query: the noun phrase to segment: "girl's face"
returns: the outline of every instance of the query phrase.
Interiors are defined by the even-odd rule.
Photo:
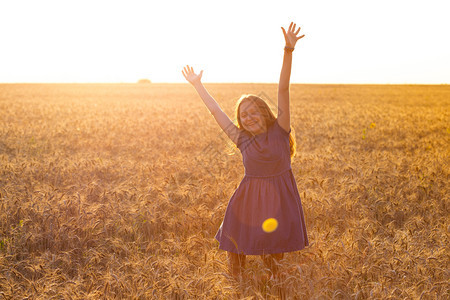
[[[266,126],[264,118],[256,104],[250,101],[246,101],[241,103],[240,112],[240,116],[241,122],[245,130],[246,130],[255,135],[262,133],[266,131]]]

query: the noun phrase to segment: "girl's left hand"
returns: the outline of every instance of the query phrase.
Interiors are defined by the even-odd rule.
[[[296,36],[298,35],[300,31],[300,26],[296,32],[295,31],[296,24],[292,22],[291,23],[289,27],[288,31],[287,33],[283,27],[281,27],[281,28],[283,32],[286,43],[286,46],[290,48],[294,48],[297,41],[305,36],[306,35]]]

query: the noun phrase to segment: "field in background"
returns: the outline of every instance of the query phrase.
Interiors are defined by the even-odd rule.
[[[218,126],[190,85],[184,84],[62,85],[0,85],[0,295],[5,299],[26,297],[50,299],[130,298],[223,299],[245,298],[270,299],[283,295],[290,299],[412,299],[443,299],[449,297],[449,225],[450,86],[291,85],[291,119],[297,142],[297,153],[292,165],[303,205],[311,245],[305,250],[287,254],[281,262],[285,275],[279,281],[269,280],[260,257],[249,257],[245,281],[237,282],[228,277],[226,253],[218,249],[214,236],[221,222],[229,199],[242,178],[244,172],[239,152],[228,145]],[[260,95],[276,104],[276,84],[205,84],[229,116],[233,114],[235,101],[245,92]]]

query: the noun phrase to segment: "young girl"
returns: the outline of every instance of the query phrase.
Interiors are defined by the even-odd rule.
[[[287,32],[281,27],[286,42],[282,67],[278,89],[278,110],[276,118],[265,101],[256,95],[244,95],[239,99],[236,114],[237,126],[231,121],[201,83],[202,71],[197,75],[191,66],[185,66],[182,72],[187,81],[191,83],[222,129],[241,151],[245,172],[245,176],[229,201],[223,221],[215,237],[219,243],[219,248],[228,251],[231,274],[237,278],[245,265],[245,255],[260,255],[275,277],[277,273],[277,261],[283,258],[283,253],[300,250],[309,245],[301,201],[291,167],[291,158],[295,153],[295,142],[290,129],[289,86],[293,51],[297,41],[305,36],[299,36],[300,27],[296,32],[296,24],[291,23]]]

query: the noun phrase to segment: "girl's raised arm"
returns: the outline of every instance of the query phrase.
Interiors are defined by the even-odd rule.
[[[300,39],[304,37],[304,35],[298,36],[300,30],[300,26],[296,32],[295,31],[296,24],[292,22],[291,23],[287,32],[282,26],[281,28],[283,32],[286,44],[285,43],[285,48],[283,62],[278,89],[278,116],[277,114],[278,124],[289,133],[290,127],[289,89],[290,82],[290,78],[292,62],[292,53],[294,49],[296,42]]]
[[[210,95],[201,82],[203,69],[198,75],[194,73],[193,68],[187,65],[182,72],[187,81],[192,84],[203,101],[221,128],[236,145],[238,140],[239,134],[239,129],[222,110],[221,108],[211,95]]]

